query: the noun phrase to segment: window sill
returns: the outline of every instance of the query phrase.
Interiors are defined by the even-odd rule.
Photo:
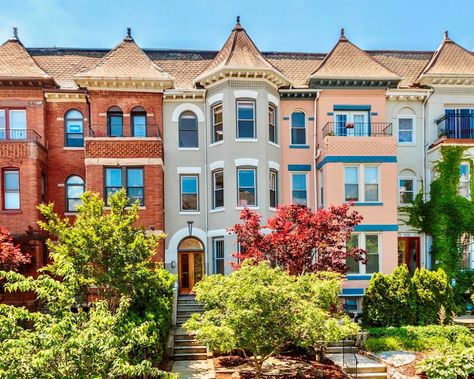
[[[140,211],[148,209],[145,207],[147,206],[139,206],[138,209]],[[104,209],[107,210],[111,210],[111,207],[109,206],[105,206]],[[125,210],[130,210],[131,208],[131,206],[126,206]],[[75,214],[77,214],[76,212]]]
[[[2,209],[4,210],[0,210],[0,213],[3,214],[21,214],[23,213],[21,209]]]
[[[222,140],[220,141],[211,143],[209,146],[210,147],[218,146],[224,144],[224,140]]]
[[[77,216],[78,214],[78,212],[64,212],[64,216]]]
[[[225,210],[225,208],[221,207],[219,208],[217,208],[209,210],[209,213],[215,213],[224,212]]]
[[[354,205],[357,206],[383,206],[383,202],[354,202]]]
[[[402,143],[404,142],[397,142],[397,145],[402,147],[405,146],[413,147],[417,146],[416,142]]]
[[[187,148],[183,147],[179,147],[178,150],[183,151],[199,151],[199,147],[191,147]]]
[[[236,138],[235,141],[236,142],[242,143],[243,142],[258,142],[258,139],[252,138]]]
[[[246,208],[252,210],[258,210],[261,209],[257,206],[249,206],[245,207],[241,206],[237,206],[236,209],[240,211],[245,209]]]
[[[280,148],[280,145],[274,142],[270,141],[268,141],[269,145],[274,146],[272,147]]]
[[[200,211],[180,211],[179,214],[182,215],[200,215]]]
[[[63,150],[72,151],[82,151],[86,149],[83,147],[65,147],[67,146],[63,147]]]
[[[277,208],[271,207],[269,207],[269,211],[274,212],[278,211],[277,210]]]
[[[289,148],[292,149],[308,149],[311,147],[308,145],[289,145]]]

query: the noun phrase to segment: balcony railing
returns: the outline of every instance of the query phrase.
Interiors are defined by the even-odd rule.
[[[42,137],[35,130],[31,129],[0,129],[0,142],[6,142],[4,141],[13,142],[32,142],[30,141],[42,142]]]
[[[454,113],[445,115],[436,120],[436,124],[438,125],[438,133],[439,137],[444,136],[451,139],[474,139],[474,114],[468,114]]]
[[[323,129],[323,137],[330,136],[359,137],[369,137],[388,136],[392,136],[392,123],[376,122],[372,123],[354,122],[328,122]]]
[[[148,125],[141,127],[135,127],[135,132],[136,133],[132,134],[132,129],[129,125],[124,125],[122,129],[122,135],[110,135],[107,131],[107,126],[93,126],[88,128],[87,136],[92,137],[103,137],[118,138],[125,137],[144,138],[148,138],[153,137],[157,138],[161,137],[159,127],[156,125]]]

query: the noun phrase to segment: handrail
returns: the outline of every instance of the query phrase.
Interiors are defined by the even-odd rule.
[[[438,127],[438,135],[441,136],[445,135],[447,138],[456,139],[474,139],[474,114],[461,114],[459,111],[454,113],[444,115],[435,120],[435,122]]]
[[[323,128],[323,137],[329,136],[357,137],[386,136],[392,136],[392,123],[382,122],[370,122],[372,123],[364,122],[328,122]]]
[[[148,125],[139,131],[138,135],[133,135],[132,130],[133,128],[129,125],[122,125],[122,135],[118,136],[113,136],[109,135],[108,131],[108,127],[105,125],[95,125],[88,127],[88,131],[87,135],[90,137],[100,137],[121,138],[125,137],[144,138],[148,138],[152,137],[159,138],[161,137],[160,129],[158,125]]]

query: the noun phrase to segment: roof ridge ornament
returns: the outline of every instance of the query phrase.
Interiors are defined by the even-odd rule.
[[[13,26],[12,29],[12,37],[9,39],[12,41],[19,41],[18,34],[18,28],[15,26]]]
[[[343,41],[347,41],[347,39],[345,35],[345,29],[343,26],[340,31],[340,39],[338,40]]]
[[[449,39],[449,34],[447,29],[444,33],[444,40],[447,41],[451,41],[450,37]]]
[[[133,41],[133,37],[131,35],[131,28],[129,27],[127,27],[127,35],[124,39],[124,41]]]
[[[233,29],[233,31],[238,30],[243,30],[243,28],[240,23],[240,15],[236,16],[236,24]]]

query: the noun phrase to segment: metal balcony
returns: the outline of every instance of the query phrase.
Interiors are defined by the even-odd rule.
[[[383,122],[364,123],[360,122],[328,122],[323,129],[323,137],[330,136],[353,137],[367,137],[392,136],[392,124]]]
[[[444,136],[450,139],[474,139],[474,114],[466,114],[457,112],[452,114],[447,114],[437,119],[436,123],[438,127],[438,136],[442,138]]]
[[[138,135],[132,135],[131,131],[131,127],[128,125],[123,125],[122,131],[122,135],[112,135],[108,134],[106,126],[95,126],[89,127],[87,135],[88,137],[115,138],[122,138],[124,137],[129,138],[131,137],[136,138],[160,138],[161,136],[159,127],[156,125],[147,125],[140,130]]]
[[[42,143],[42,138],[39,133],[32,129],[0,129],[0,142],[37,142]]]

